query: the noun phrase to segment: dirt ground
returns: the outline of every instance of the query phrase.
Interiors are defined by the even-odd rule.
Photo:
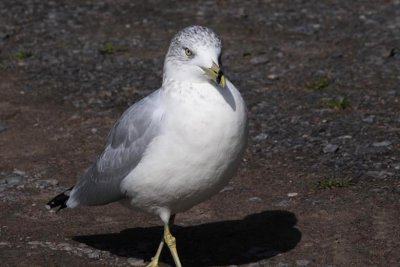
[[[134,1],[122,0],[80,1],[0,0],[0,266],[144,266],[156,250],[162,231],[160,219],[143,213],[130,211],[116,203],[99,207],[86,207],[54,213],[45,209],[45,204],[51,197],[74,184],[77,178],[93,161],[103,146],[109,129],[124,109],[161,85],[163,59],[172,35],[187,25],[198,24],[210,27],[220,34],[224,45],[223,63],[228,77],[241,91],[248,105],[250,120],[249,146],[239,172],[227,187],[211,199],[177,216],[175,232],[183,266],[400,266],[400,0],[341,0],[187,1],[173,4],[167,1]],[[173,266],[169,253],[163,253],[162,266]]]

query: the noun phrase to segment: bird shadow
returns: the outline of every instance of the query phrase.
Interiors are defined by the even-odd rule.
[[[236,103],[233,95],[232,94],[231,90],[227,90],[226,88],[221,88],[218,86],[216,86],[216,88],[220,94],[221,94],[224,99],[229,105],[232,109],[234,111],[236,111]],[[224,86],[228,86],[227,84]]]
[[[183,266],[220,266],[244,264],[259,261],[293,249],[301,239],[301,232],[295,227],[297,220],[296,215],[288,211],[274,210],[248,215],[244,219],[216,222],[190,226],[175,226],[172,231],[176,238],[179,253]],[[98,249],[107,251],[118,256],[140,258],[148,261],[155,253],[162,236],[163,226],[126,229],[119,233],[79,236],[72,237],[74,240]],[[165,247],[161,259],[163,263],[173,264],[168,248]]]

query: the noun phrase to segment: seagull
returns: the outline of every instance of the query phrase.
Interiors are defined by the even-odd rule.
[[[74,208],[81,205],[102,205],[118,201],[145,212],[159,216],[164,224],[164,231],[162,239],[155,255],[147,266],[152,267],[159,266],[159,258],[164,245],[167,245],[177,267],[182,267],[176,247],[176,240],[169,230],[177,213],[185,211],[216,194],[226,185],[235,173],[242,159],[246,145],[248,132],[247,111],[244,100],[239,92],[224,74],[221,68],[221,40],[213,30],[200,26],[189,26],[176,34],[171,41],[164,63],[162,87],[128,108],[112,127],[103,151],[91,166],[87,169],[74,186],[50,200],[45,207],[50,209],[58,207],[58,211],[64,208]]]

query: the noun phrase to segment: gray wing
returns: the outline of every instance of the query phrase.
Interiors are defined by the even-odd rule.
[[[78,205],[97,205],[106,204],[120,199],[124,197],[120,188],[120,183],[130,171],[134,169],[141,159],[143,154],[150,143],[159,133],[161,123],[164,111],[161,102],[161,90],[158,90],[127,109],[115,124],[111,130],[103,152],[88,170],[80,178],[78,182],[74,187],[67,203],[67,207],[74,207]]]

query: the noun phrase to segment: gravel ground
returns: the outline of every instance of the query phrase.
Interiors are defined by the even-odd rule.
[[[318,0],[212,1],[188,1],[172,4],[166,1],[78,1],[0,0],[0,255],[2,266],[144,266],[155,251],[162,231],[159,219],[142,213],[129,211],[117,204],[63,211],[57,214],[43,208],[48,199],[71,185],[101,150],[110,127],[125,108],[160,86],[163,59],[173,33],[189,25],[198,24],[210,27],[220,34],[224,47],[223,60],[227,75],[241,91],[248,105],[250,120],[250,143],[239,173],[220,194],[177,217],[175,232],[184,266],[398,266],[400,261],[400,103],[400,0],[360,1]],[[168,253],[164,253],[162,266],[173,266]]]

